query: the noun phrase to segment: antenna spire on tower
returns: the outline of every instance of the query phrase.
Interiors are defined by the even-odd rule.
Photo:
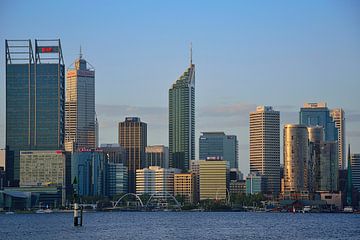
[[[190,42],[190,65],[192,65],[192,42]]]
[[[80,52],[79,57],[81,60],[83,55],[82,54],[82,49],[80,44]]]

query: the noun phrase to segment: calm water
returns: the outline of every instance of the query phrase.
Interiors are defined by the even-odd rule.
[[[360,239],[360,214],[302,214],[280,213],[253,213],[231,212],[226,213],[214,212],[116,212],[99,213],[84,213],[84,227],[76,228],[72,226],[73,221],[72,214],[67,213],[47,214],[28,214],[0,215],[0,239],[72,239],[76,240],[85,239],[189,239],[195,240],[200,239],[317,239]]]

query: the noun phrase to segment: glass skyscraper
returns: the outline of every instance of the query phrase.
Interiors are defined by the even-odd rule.
[[[9,151],[7,151],[7,177],[12,185],[18,185],[20,172],[20,150],[62,150],[64,147],[64,119],[65,83],[64,79],[65,73],[63,57],[61,47],[60,40],[35,40],[35,54],[30,40],[5,40],[6,50],[6,145]]]
[[[169,163],[170,167],[178,168],[185,171],[189,169],[189,161],[195,158],[195,66],[191,60],[188,68],[172,86],[169,90]]]
[[[234,168],[238,169],[238,143],[236,135],[227,135],[223,132],[203,132],[199,139],[199,159],[205,160],[209,157],[219,157],[229,162],[230,168]]]
[[[338,131],[336,127],[335,122],[331,116],[330,111],[327,107],[327,103],[305,103],[303,107],[301,109],[299,115],[299,123],[308,126],[322,126],[324,129],[325,137],[325,141],[338,141]]]

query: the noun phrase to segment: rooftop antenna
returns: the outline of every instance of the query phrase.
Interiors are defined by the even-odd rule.
[[[83,57],[82,53],[82,49],[80,44],[80,52],[79,59],[82,59],[82,55]]]
[[[190,42],[190,65],[192,65],[192,42]]]

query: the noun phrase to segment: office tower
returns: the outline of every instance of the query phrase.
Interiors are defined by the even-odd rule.
[[[194,189],[195,181],[194,174],[190,173],[179,173],[174,175],[174,196],[176,197],[180,197],[185,204],[193,204],[194,202]]]
[[[0,169],[1,169],[5,170],[6,168],[6,149],[0,149]]]
[[[33,150],[55,150],[64,148],[65,88],[65,70],[60,40],[35,40],[35,45],[34,50],[30,40],[5,40],[6,64],[6,146],[8,147],[7,158],[7,173],[8,179],[12,185],[18,185],[20,177],[20,151]]]
[[[284,192],[296,192],[307,191],[307,167],[309,155],[308,130],[305,125],[293,124],[286,124],[284,128],[284,188]]]
[[[124,122],[119,122],[119,144],[126,150],[127,160],[125,164],[128,168],[128,185],[130,193],[135,193],[136,182],[136,170],[144,167],[146,157],[145,152],[145,148],[147,145],[147,124],[140,121],[140,118],[136,117],[126,117]]]
[[[200,200],[212,199],[217,200],[221,200],[226,199],[229,179],[229,163],[224,160],[200,160],[199,164],[200,188]]]
[[[245,194],[246,192],[246,180],[231,180],[229,185],[229,189],[230,195],[237,194]]]
[[[152,146],[148,146],[145,148],[146,156],[146,160],[145,167],[154,166],[158,166],[162,168],[169,168],[169,149],[163,145],[156,145]]]
[[[82,149],[72,154],[71,164],[72,168],[71,175],[72,173],[72,183],[77,182],[75,186],[78,196],[105,196],[105,165],[104,156],[101,151],[86,149]]]
[[[346,190],[346,206],[352,206],[353,202],[352,189],[353,191],[352,174],[352,165],[351,160],[350,143],[348,146],[348,152],[347,156],[348,160],[347,165],[347,173]]]
[[[66,87],[65,116],[65,145],[66,151],[75,151],[80,148],[96,148],[96,130],[95,107],[95,70],[82,56],[80,51],[80,56],[71,67],[67,70]]]
[[[127,161],[126,155],[126,152],[124,148],[121,145],[117,144],[101,144],[99,150],[101,150],[103,152],[106,162],[113,163],[123,163],[125,166]]]
[[[354,187],[355,188],[356,188],[359,193],[360,191],[360,154],[357,154],[353,153],[350,158],[351,163],[352,179],[352,183]]]
[[[250,112],[250,172],[258,172],[263,176],[264,192],[278,193],[280,190],[280,119],[280,112],[273,110],[273,108],[269,106],[258,106],[255,112]]]
[[[66,157],[64,152],[60,150],[54,151],[20,151],[20,187],[31,186],[45,186],[49,185],[64,186],[65,188],[65,163]]]
[[[169,90],[169,161],[170,167],[180,168],[185,171],[189,169],[189,161],[195,158],[195,66],[192,62],[192,58],[191,56],[190,66],[172,86]]]
[[[159,197],[166,197],[166,192],[174,196],[174,174],[180,173],[180,169],[170,168],[167,169],[156,166],[150,166],[149,168],[145,168],[136,170],[136,194],[150,194],[159,193]]]
[[[338,108],[336,109],[331,110],[331,116],[334,122],[337,129],[338,137],[337,139],[338,143],[338,155],[339,169],[345,169],[346,164],[346,160],[345,141],[346,137],[345,136],[345,114],[343,110],[344,109]]]
[[[332,118],[330,114],[330,110],[327,108],[327,104],[325,103],[305,103],[303,107],[300,109],[299,116],[299,123],[308,126],[322,126],[324,129],[325,136],[325,141],[337,141],[338,139],[338,131]]]
[[[238,143],[236,135],[227,135],[223,132],[202,132],[202,134],[199,138],[199,159],[206,159],[209,157],[219,157],[229,162],[231,168],[238,168]]]
[[[251,172],[246,178],[246,194],[255,194],[260,193],[262,192],[264,187],[263,176],[258,172]]]
[[[321,151],[321,144],[324,140],[324,128],[321,126],[314,126],[312,127],[308,127],[309,141],[310,143],[309,148],[310,156],[308,164],[308,175],[309,191],[312,192],[319,191],[320,189],[321,173],[320,169],[321,163],[320,155]]]
[[[112,197],[121,194],[127,193],[128,187],[128,171],[126,167],[121,163],[119,163],[109,162],[105,161],[106,173],[106,195],[110,197]]]
[[[339,168],[338,163],[338,152],[337,141],[325,141],[320,143],[320,181],[319,190],[322,191],[328,191],[332,192],[338,190],[338,172]]]
[[[95,147],[99,147],[99,124],[97,116],[95,116]]]

